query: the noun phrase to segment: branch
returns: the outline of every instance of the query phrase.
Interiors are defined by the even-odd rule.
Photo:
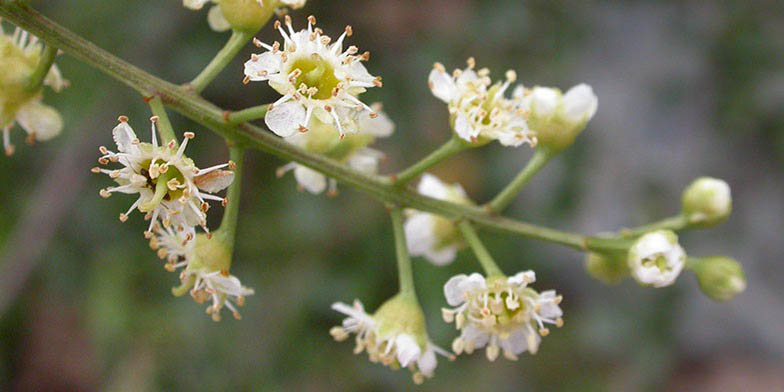
[[[456,220],[467,219],[482,227],[497,231],[511,233],[560,244],[581,250],[626,250],[629,245],[629,240],[610,238],[588,237],[578,234],[560,231],[489,214],[481,207],[460,205],[423,196],[410,190],[394,186],[390,178],[362,173],[331,159],[315,154],[311,154],[260,128],[249,124],[231,125],[224,116],[226,111],[205,100],[189,89],[160,79],[120,59],[54,22],[24,4],[0,0],[0,15],[20,27],[37,36],[48,44],[58,48],[132,88],[148,98],[159,96],[167,106],[227,139],[271,154],[285,160],[297,162],[368,194],[381,201],[432,213]]]

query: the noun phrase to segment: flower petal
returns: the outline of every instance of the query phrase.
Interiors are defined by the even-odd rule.
[[[428,79],[428,84],[434,96],[435,96],[446,103],[449,103],[457,93],[457,88],[453,79],[453,78],[442,69],[434,68],[431,72]]]
[[[194,182],[197,187],[209,193],[213,193],[218,192],[228,187],[234,180],[235,173],[231,171],[221,170],[216,170],[194,178]]]
[[[320,194],[327,188],[327,178],[322,174],[307,167],[299,165],[294,171],[294,175],[297,182],[309,192],[315,194]]]
[[[211,7],[208,13],[208,23],[212,30],[219,32],[228,31],[231,27],[230,23],[226,19],[223,13],[220,8],[217,4],[216,6]]]
[[[466,299],[464,294],[463,283],[469,278],[464,274],[459,274],[449,279],[444,286],[444,294],[446,298],[447,302],[450,306],[457,306],[465,302]]]
[[[418,358],[421,352],[421,350],[414,337],[408,334],[401,334],[396,337],[394,342],[398,361],[403,368],[407,367],[410,363]]]
[[[279,136],[284,137],[292,135],[305,125],[304,123],[306,114],[305,108],[299,103],[290,101],[273,107],[268,110],[265,117],[265,122],[270,129]]]
[[[598,107],[598,100],[591,87],[586,84],[580,84],[571,88],[563,97],[563,114],[568,122],[576,123],[590,120],[596,112]]]
[[[36,140],[40,141],[44,141],[52,139],[60,133],[63,127],[63,120],[59,113],[53,108],[42,104],[35,100],[22,106],[17,113],[16,119],[28,134],[34,135]]]
[[[255,55],[249,60],[244,63],[244,73],[251,81],[263,81],[267,80],[270,74],[277,74],[280,70],[281,63],[280,56],[271,52],[265,52],[259,55]]]

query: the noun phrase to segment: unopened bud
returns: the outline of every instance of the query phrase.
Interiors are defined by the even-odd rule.
[[[684,216],[688,219],[689,223],[705,227],[713,226],[722,222],[727,219],[731,212],[732,208],[732,202],[730,188],[726,182],[722,180],[708,177],[703,177],[696,180],[684,190],[682,201],[682,208]]]
[[[592,253],[588,253],[585,264],[586,272],[595,279],[607,284],[617,284],[630,275],[628,264],[623,254],[615,255]]]
[[[695,259],[690,266],[696,277],[699,285],[704,294],[716,301],[724,302],[732,299],[739,294],[744,291],[747,285],[744,272],[741,266],[736,260],[725,257],[709,257],[707,258]]]

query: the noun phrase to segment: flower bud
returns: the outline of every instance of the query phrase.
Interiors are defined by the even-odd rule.
[[[732,208],[732,201],[730,188],[726,182],[722,180],[708,177],[703,177],[696,180],[684,190],[682,201],[682,208],[684,216],[688,219],[689,223],[705,227],[713,226],[722,222],[727,219],[731,212]]]
[[[690,267],[694,272],[700,287],[704,294],[716,301],[724,302],[732,299],[745,290],[746,286],[745,274],[741,266],[736,260],[725,257],[710,257],[695,260]]]
[[[219,5],[223,16],[232,28],[238,30],[253,31],[257,31],[267,23],[273,14],[275,9],[279,5],[278,1],[268,0],[261,3],[256,0],[220,0]]]
[[[528,94],[523,96],[523,107],[527,108],[530,114],[529,119],[529,125],[536,135],[539,144],[549,148],[554,151],[561,151],[573,143],[575,138],[586,126],[595,113],[598,105],[597,99],[591,87],[585,84],[580,84],[572,88],[563,95],[560,90],[554,88],[538,87],[533,88]]]
[[[671,285],[676,279],[684,267],[686,255],[683,249],[678,243],[677,235],[673,231],[661,230],[648,233],[640,237],[630,248],[628,256],[628,264],[632,277],[641,285],[659,288]]]
[[[606,284],[617,284],[630,275],[629,267],[623,255],[609,254],[587,253],[585,267],[588,274],[594,278]]]

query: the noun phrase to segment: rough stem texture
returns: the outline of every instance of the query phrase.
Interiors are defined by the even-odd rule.
[[[24,4],[0,0],[0,15],[43,40],[141,93],[144,97],[160,96],[165,105],[231,141],[272,154],[286,161],[295,161],[368,194],[381,201],[437,214],[448,218],[469,220],[482,227],[493,230],[521,235],[531,238],[560,244],[581,250],[623,250],[628,248],[630,242],[624,239],[593,237],[551,229],[494,215],[479,207],[460,205],[423,196],[413,191],[396,186],[389,178],[361,173],[331,159],[307,152],[263,129],[249,124],[232,125],[226,121],[224,110],[205,100],[189,89],[160,79],[120,59],[43,16]]]

